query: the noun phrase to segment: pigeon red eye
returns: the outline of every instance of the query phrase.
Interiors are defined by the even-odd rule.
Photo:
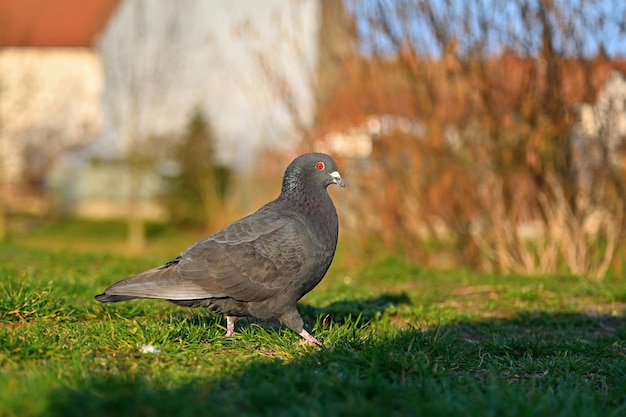
[[[322,162],[317,162],[315,166],[317,170],[323,170],[325,167],[324,163]]]

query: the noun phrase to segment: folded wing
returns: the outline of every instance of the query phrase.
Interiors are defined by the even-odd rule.
[[[174,300],[188,300],[229,297],[241,301],[262,301],[274,296],[292,283],[293,277],[297,276],[304,265],[306,246],[306,233],[299,229],[299,223],[290,217],[257,213],[232,224],[215,235],[197,242],[176,259],[161,267],[152,269],[121,281],[111,286],[102,294],[96,297],[99,301],[106,302],[122,301],[134,298],[156,298]]]

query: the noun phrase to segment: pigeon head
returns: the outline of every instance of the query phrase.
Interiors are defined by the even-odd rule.
[[[287,168],[284,176],[283,183],[282,192],[287,193],[312,187],[322,189],[326,189],[327,185],[336,184],[345,188],[345,184],[340,175],[333,159],[328,155],[321,153],[307,153],[296,158]]]

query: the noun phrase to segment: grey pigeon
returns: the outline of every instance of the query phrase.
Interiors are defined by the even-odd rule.
[[[338,220],[336,210],[326,188],[331,184],[345,185],[332,158],[323,153],[309,153],[297,157],[288,167],[284,175],[281,193],[275,200],[268,203],[254,213],[231,224],[215,234],[195,243],[175,259],[161,266],[130,277],[116,283],[94,298],[103,303],[124,301],[139,298],[165,299],[179,305],[191,307],[204,307],[227,316],[227,336],[233,336],[235,323],[239,318],[249,316],[264,320],[276,318],[283,324],[303,337],[306,344],[321,344],[303,328],[303,322],[295,304],[319,283],[327,271],[334,257],[338,236]]]

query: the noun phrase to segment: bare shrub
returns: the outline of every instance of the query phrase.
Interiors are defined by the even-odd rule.
[[[610,72],[621,64],[604,56],[602,39],[595,38],[598,56],[591,60],[582,38],[620,23],[590,2],[574,2],[570,8],[550,1],[520,0],[499,4],[478,1],[456,6],[428,0],[405,0],[396,2],[351,2],[351,8],[368,29],[361,32],[361,47],[372,56],[364,61],[360,81],[351,80],[343,88],[360,83],[363,89],[354,91],[363,113],[397,113],[424,124],[424,136],[408,140],[392,134],[376,139],[371,157],[354,165],[368,172],[353,205],[356,216],[367,219],[355,233],[372,234],[379,241],[410,258],[425,259],[424,246],[438,240],[457,250],[456,261],[473,266],[532,274],[566,272],[598,278],[603,277],[620,241],[625,184],[615,139],[601,130],[584,144],[594,152],[582,148],[575,140],[578,121],[577,105],[595,100]],[[341,115],[356,113],[353,103],[351,111],[329,106]],[[509,21],[519,22],[515,28],[502,23]],[[341,88],[336,97],[348,96]],[[370,92],[365,100],[361,99],[364,90]],[[594,14],[603,18],[588,18]]]
[[[483,186],[479,197],[492,208],[481,212],[485,215],[474,229],[473,236],[476,243],[487,257],[493,267],[501,271],[509,271],[526,274],[553,274],[565,271],[573,274],[601,280],[605,275],[615,252],[623,224],[623,201],[617,197],[610,209],[600,206],[589,207],[585,212],[575,212],[570,208],[561,184],[551,175],[547,180],[547,191],[538,191],[536,200],[519,196],[508,210],[504,201],[501,181],[494,177]],[[531,212],[539,211],[540,216],[532,216]]]

